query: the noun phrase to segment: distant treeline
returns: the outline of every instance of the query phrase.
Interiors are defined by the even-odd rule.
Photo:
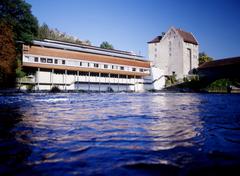
[[[57,29],[50,29],[46,23],[44,23],[38,27],[38,35],[37,39],[47,39],[58,40],[66,42],[74,43],[79,44],[91,45],[91,42],[88,40],[81,40],[77,38],[67,34],[65,32],[61,32]]]

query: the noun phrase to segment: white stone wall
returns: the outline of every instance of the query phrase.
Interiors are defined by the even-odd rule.
[[[183,52],[184,50],[183,57],[184,62],[183,75],[185,76],[189,74],[189,70],[193,69],[198,67],[198,46],[197,46],[193,44],[188,43],[184,43],[183,47],[184,45]],[[188,51],[191,51],[191,57],[189,54],[190,52]],[[191,58],[191,63],[190,60],[190,56]]]
[[[174,72],[177,76],[178,77],[182,77],[183,68],[182,51],[182,42],[183,42],[181,38],[174,30],[171,30],[167,35],[166,37],[168,41],[168,50],[167,48],[168,54],[168,60],[169,58],[168,66],[168,70],[167,75],[172,75]]]
[[[168,67],[169,63],[168,55],[169,55],[167,50],[168,48],[168,43],[167,39],[161,39],[163,40],[159,43],[154,43],[148,44],[148,51],[149,58],[152,62],[152,66],[155,67],[157,67],[163,70],[164,70],[164,74],[168,74]]]
[[[197,68],[198,66],[198,56],[199,50],[198,45],[196,45],[184,42],[182,38],[174,28],[170,28],[167,33],[163,36],[160,42],[156,43],[149,43],[148,46],[148,51],[149,59],[153,61],[153,66],[155,66],[160,69],[163,70],[165,75],[172,75],[174,71],[177,76],[177,78],[182,78],[187,75],[189,74],[190,69]],[[188,52],[189,50],[188,49],[192,50],[191,51],[191,67],[190,65],[190,61]]]

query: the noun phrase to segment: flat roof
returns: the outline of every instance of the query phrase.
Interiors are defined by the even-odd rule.
[[[99,47],[88,45],[81,44],[77,44],[65,42],[54,40],[44,39],[43,41],[37,40],[33,40],[33,45],[36,45],[45,47],[62,49],[75,51],[79,51],[81,52],[97,54],[102,55],[117,57],[125,58],[134,60],[147,61],[149,61],[141,56],[130,53],[132,52],[118,50],[112,49],[104,49]]]

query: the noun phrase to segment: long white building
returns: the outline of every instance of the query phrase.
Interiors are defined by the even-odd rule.
[[[177,78],[182,78],[190,74],[193,69],[198,67],[198,62],[199,46],[197,41],[193,34],[182,30],[171,27],[168,31],[160,36],[156,37],[148,43],[148,52],[150,61],[152,61],[153,67],[159,68],[164,71],[164,75],[169,75],[176,74]]]
[[[34,90],[50,90],[54,87],[57,87],[62,90],[72,90],[95,91],[143,91],[146,89],[154,89],[153,85],[158,85],[158,89],[165,84],[162,79],[160,85],[159,80],[152,80],[150,64],[150,61],[145,60],[143,57],[135,55],[129,52],[117,50],[109,50],[87,45],[80,45],[58,41],[50,40],[45,40],[41,41],[35,40],[32,45],[23,45],[22,58],[22,66],[27,75],[26,77],[19,80],[19,86],[23,89],[30,87]],[[143,80],[147,77],[147,81]]]

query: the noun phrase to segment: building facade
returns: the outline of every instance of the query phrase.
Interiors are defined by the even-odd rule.
[[[182,30],[171,27],[168,31],[160,36],[158,36],[149,42],[148,43],[148,50],[149,58],[152,62],[153,66],[163,70],[164,75],[171,75],[176,74],[177,78],[182,78],[190,74],[194,68],[198,68],[198,62],[199,46],[197,41],[193,34]]]
[[[72,90],[95,91],[144,91],[144,78],[150,75],[150,61],[145,60],[143,57],[135,55],[129,52],[117,50],[109,50],[87,45],[80,45],[51,40],[46,40],[40,41],[36,40],[30,45],[23,45],[22,62],[23,69],[27,73],[26,77],[19,80],[18,82],[21,89],[26,89],[31,86],[33,90],[50,90],[54,87],[57,87],[61,90]]]

